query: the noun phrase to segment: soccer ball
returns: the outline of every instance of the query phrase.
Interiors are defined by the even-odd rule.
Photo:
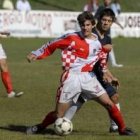
[[[61,136],[65,135],[69,135],[72,131],[73,130],[73,126],[72,122],[68,119],[64,117],[63,118],[59,118],[55,121],[54,126],[54,130],[57,135],[61,135]]]

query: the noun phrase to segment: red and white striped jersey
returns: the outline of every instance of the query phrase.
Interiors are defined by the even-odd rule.
[[[84,38],[81,32],[77,32],[73,33],[67,34],[61,37],[42,46],[42,47],[35,51],[32,51],[31,53],[36,55],[38,59],[42,59],[50,55],[57,49],[61,49],[62,63],[62,67],[64,71],[68,71],[67,70],[75,72],[87,72],[92,70],[96,62],[99,60],[101,61],[103,71],[105,71],[107,70],[106,63],[107,53],[103,48],[98,40],[98,39],[97,35],[93,34],[95,38],[96,39],[92,40]]]

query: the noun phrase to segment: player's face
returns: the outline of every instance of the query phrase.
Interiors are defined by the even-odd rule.
[[[107,31],[111,26],[113,22],[112,18],[109,16],[103,16],[101,20],[101,27],[103,31]]]
[[[81,30],[85,38],[86,37],[87,38],[91,36],[93,26],[90,20],[86,20],[82,25],[80,25]]]

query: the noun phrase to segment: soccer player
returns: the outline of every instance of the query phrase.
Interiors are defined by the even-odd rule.
[[[101,69],[100,61],[98,61],[95,66],[94,65],[93,71],[96,75],[98,80],[104,88],[106,91],[108,95],[113,102],[117,106],[118,110],[120,110],[119,97],[116,90],[117,89],[119,88],[119,81],[113,76],[109,70],[104,74],[103,73]],[[101,11],[103,12],[100,13],[100,17],[98,18],[98,22],[95,28],[93,28],[93,33],[95,33],[98,37],[99,40],[103,46],[107,44],[110,44],[112,47],[111,43],[111,39],[109,35],[108,37],[108,33],[107,35],[108,30],[111,26],[115,19],[115,15],[113,11],[109,8],[107,8]],[[83,97],[79,97],[79,99],[77,103],[73,103],[67,112],[65,116],[66,118],[71,119],[72,119],[74,115],[82,106],[85,101],[81,98]],[[114,121],[110,118],[110,127],[109,131],[112,132],[116,132],[118,131],[118,127]],[[115,85],[112,85],[113,84]],[[114,86],[116,87],[113,87]]]
[[[100,15],[101,11],[105,9],[106,8],[110,8],[111,0],[102,0],[104,1],[104,5],[99,6],[99,9],[98,7],[96,14],[95,12],[95,17],[98,22],[98,18]],[[109,54],[109,58],[112,66],[114,67],[118,67],[119,68],[124,66],[121,64],[117,64],[114,52],[113,48]],[[116,16],[114,22],[118,25],[123,29],[123,27],[117,19]],[[110,34],[110,28],[107,33],[108,33],[109,36]]]
[[[95,75],[92,71],[92,69],[97,61],[99,60],[101,61],[102,71],[105,72],[107,71],[106,63],[106,59],[107,55],[106,47],[102,47],[96,35],[92,33],[92,29],[95,24],[94,18],[91,12],[84,12],[79,14],[77,18],[79,25],[80,25],[81,31],[65,35],[59,38],[44,45],[36,51],[32,51],[27,57],[28,61],[30,62],[37,59],[42,59],[52,54],[55,50],[57,48],[62,50],[61,54],[62,56],[62,64],[64,72],[61,77],[61,84],[58,90],[56,106],[55,111],[49,113],[41,124],[29,127],[26,132],[28,134],[32,134],[37,133],[44,129],[49,125],[55,122],[56,119],[64,116],[69,107],[71,102],[77,102],[78,97],[81,95],[83,98],[87,96],[94,99],[99,103],[105,107],[109,113],[110,116],[115,122],[118,126],[118,130],[120,135],[129,135],[133,133],[130,130],[126,129],[122,116],[120,112],[115,105],[110,99],[103,88],[98,81]]]
[[[6,89],[7,93],[7,97],[9,98],[18,97],[22,95],[24,93],[22,92],[16,92],[13,90],[12,83],[8,68],[7,61],[6,62],[7,57],[4,51],[1,42],[0,45],[0,65],[1,75],[2,81]],[[4,31],[6,32],[0,32],[1,35],[4,35],[9,36],[10,34],[11,33]]]

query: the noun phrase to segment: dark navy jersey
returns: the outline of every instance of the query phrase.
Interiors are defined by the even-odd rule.
[[[102,45],[103,46],[107,44],[111,44],[111,39],[109,35],[108,34],[107,32],[104,36],[104,38],[101,38],[99,34],[98,33],[96,28],[93,28],[92,32],[96,34],[98,37],[98,39]],[[103,74],[102,69],[100,63],[100,61],[98,61],[95,65],[93,70],[96,75],[98,79],[98,80],[102,81],[103,77]]]
[[[97,29],[95,28],[97,27],[93,28],[92,32],[98,36],[98,39],[102,45],[103,46],[107,44],[111,44],[112,42],[111,43],[111,39],[110,35],[107,34],[109,33],[105,33],[104,38],[101,38],[100,35],[99,36]]]

